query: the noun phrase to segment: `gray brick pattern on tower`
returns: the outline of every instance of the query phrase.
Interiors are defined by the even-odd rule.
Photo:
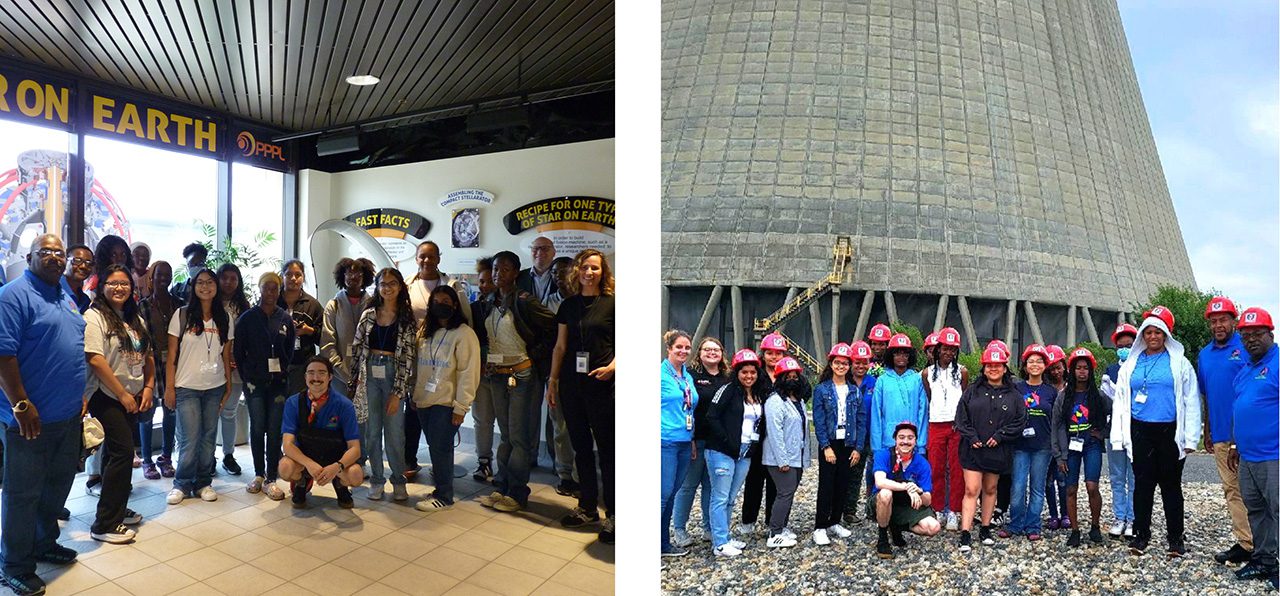
[[[663,283],[669,286],[725,285],[783,287],[812,284],[829,269],[834,235],[854,236],[854,275],[847,288],[1024,300],[1124,311],[1163,283],[1195,284],[1147,118],[1115,0],[663,0],[663,192],[662,207]]]

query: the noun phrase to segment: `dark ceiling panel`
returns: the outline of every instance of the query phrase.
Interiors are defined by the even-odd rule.
[[[435,0],[0,0],[0,58],[10,57],[233,114],[293,131],[331,127],[531,92],[598,83],[613,87],[614,6],[611,0],[495,0],[486,2]],[[351,74],[373,74],[383,80],[373,87],[353,87],[343,80]]]

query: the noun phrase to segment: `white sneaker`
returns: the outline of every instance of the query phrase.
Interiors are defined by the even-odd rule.
[[[713,552],[716,557],[735,557],[743,553],[739,548],[734,547],[732,543],[727,543],[719,547],[716,547]]]
[[[1115,538],[1119,538],[1124,532],[1125,526],[1126,525],[1123,521],[1119,520],[1115,520],[1111,525],[1109,529],[1109,535]]]
[[[381,500],[384,498],[385,486],[381,484],[371,486],[367,496],[368,499],[373,500]]]
[[[798,539],[797,535],[788,527],[781,532],[781,534],[787,537],[793,541],[797,541]]]
[[[695,541],[690,537],[686,531],[678,529],[673,531],[672,542],[676,547],[685,548],[691,546]]]
[[[836,524],[827,529],[829,533],[833,533],[839,538],[847,538],[851,536],[852,532],[839,524]]]
[[[743,523],[745,524],[740,524],[735,528],[734,532],[738,535],[746,537],[750,537],[754,534],[755,530],[755,524],[747,524]]]
[[[743,541],[735,539],[731,539],[728,543],[738,550],[742,550],[747,547],[747,543]]]
[[[215,490],[210,486],[205,486],[198,491],[198,495],[203,501],[212,502],[217,500],[218,496]]]
[[[185,493],[181,489],[173,488],[168,494],[166,498],[167,504],[172,505],[180,504],[185,498]]]
[[[825,529],[818,529],[813,532],[813,540],[816,545],[823,546],[831,544]]]
[[[393,484],[393,501],[405,501],[408,497],[406,484]]]
[[[1125,525],[1123,534],[1125,538],[1130,538],[1134,537],[1134,531],[1133,526],[1131,522],[1126,522]]]
[[[958,531],[960,524],[960,516],[958,513],[948,511],[946,518],[946,531]]]
[[[766,544],[767,547],[772,548],[787,548],[796,546],[797,542],[795,539],[789,537],[784,534],[780,533],[769,538]]]

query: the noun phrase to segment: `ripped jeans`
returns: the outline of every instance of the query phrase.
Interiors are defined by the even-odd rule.
[[[704,449],[704,455],[711,482],[711,496],[709,517],[713,547],[719,547],[729,542],[731,518],[734,504],[751,465],[751,460],[747,455],[750,443],[742,445],[739,455],[736,459],[713,449]]]

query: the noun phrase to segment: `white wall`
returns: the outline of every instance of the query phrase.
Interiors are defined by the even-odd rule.
[[[577,195],[614,198],[614,141],[610,139],[328,174],[310,170],[299,173],[299,228],[304,262],[311,231],[326,219],[339,219],[357,211],[373,208],[397,208],[420,214],[432,223],[428,238],[438,243],[442,251],[441,270],[450,273],[474,273],[474,260],[507,249],[517,253],[526,267],[531,258],[527,247],[536,234],[531,231],[514,237],[502,226],[503,215],[527,203],[551,197]],[[336,291],[331,278],[332,265],[352,248],[336,234],[324,235],[312,260],[320,271],[307,273],[318,288],[317,296],[324,300]],[[463,207],[480,207],[481,231],[480,248],[456,249],[450,247],[451,210]],[[441,207],[439,203],[448,192],[465,188],[481,188],[495,195],[492,205],[467,202]],[[417,267],[411,263],[400,263],[407,278]]]

